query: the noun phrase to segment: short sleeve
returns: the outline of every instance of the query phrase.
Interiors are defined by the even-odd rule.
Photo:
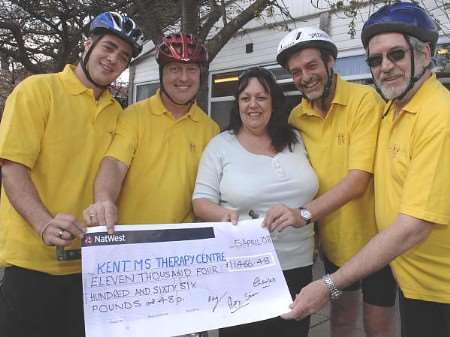
[[[138,119],[139,117],[137,109],[136,111],[132,106],[119,115],[117,127],[114,138],[105,156],[112,157],[123,162],[125,165],[129,166],[137,149],[139,131],[138,127],[139,123]]]
[[[220,201],[220,184],[223,172],[223,162],[220,150],[220,135],[212,139],[203,152],[199,165],[195,187],[193,195],[193,199],[206,198],[218,204]]]
[[[29,168],[33,168],[40,151],[40,145],[45,132],[46,122],[48,118],[49,108],[49,91],[43,84],[38,82],[34,78],[29,78],[18,85],[7,99],[0,127],[0,158],[19,163]]]
[[[400,212],[426,221],[441,224],[450,224],[450,138],[449,123],[435,118],[427,118],[426,121],[421,121],[422,128],[416,130],[412,145],[411,160],[404,186],[400,208]]]
[[[382,100],[375,92],[369,91],[363,98],[359,104],[357,111],[354,112],[349,142],[349,157],[348,168],[362,170],[373,174],[373,168],[379,127],[382,111],[384,104]]]

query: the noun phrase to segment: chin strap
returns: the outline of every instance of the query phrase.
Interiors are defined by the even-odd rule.
[[[324,86],[324,88],[322,94],[320,98],[320,103],[323,109],[323,107],[328,97],[329,97],[331,93],[332,83],[333,85],[334,72],[333,68],[328,69],[327,63],[324,55],[321,58],[325,67],[327,71],[327,80]],[[309,99],[304,95],[302,93],[301,97],[304,98]]]
[[[322,108],[324,107],[326,99],[330,96],[331,92],[332,83],[333,83],[334,72],[333,68],[328,69],[330,70],[327,69],[327,81],[324,87],[322,95],[320,99],[321,101]],[[326,63],[325,66],[327,67]]]
[[[421,73],[417,75],[415,75],[415,66],[414,51],[412,46],[409,40],[406,35],[404,35],[405,39],[406,40],[411,52],[410,54],[411,64],[411,74],[412,74],[407,88],[398,96],[393,99],[394,100],[402,100],[413,87],[417,81],[421,79],[428,69],[431,69],[432,65],[432,61],[426,66],[422,69]]]
[[[163,92],[165,96],[174,104],[178,106],[182,106],[185,107],[189,106],[189,107],[195,102],[197,95],[196,93],[191,99],[190,99],[183,103],[176,102],[167,92],[164,87],[162,77],[162,68],[164,67],[160,67],[159,71],[160,85],[160,90],[162,94]]]
[[[411,74],[410,80],[408,85],[402,93],[395,97],[391,99],[392,101],[396,100],[398,101],[403,99],[414,86],[416,82],[422,78],[426,72],[427,70],[432,68],[432,61],[422,69],[422,70],[419,75],[415,75],[415,65],[414,50],[407,36],[405,34],[404,37],[406,41],[411,52],[410,56],[411,70],[410,72]],[[383,94],[380,88],[376,85],[375,80],[374,82],[376,91],[386,100],[388,100]],[[373,78],[374,78],[373,74],[372,69],[370,69],[372,77]]]
[[[87,64],[89,60],[91,54],[94,48],[98,43],[103,36],[103,35],[94,40],[92,44],[83,59],[83,57],[82,56],[80,61],[81,67],[85,75],[89,82],[91,82],[95,86],[99,88],[104,90],[108,88],[110,86],[108,85],[102,85],[94,81],[91,76],[87,68]]]

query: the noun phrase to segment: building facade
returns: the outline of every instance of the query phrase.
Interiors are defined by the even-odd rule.
[[[208,80],[208,114],[224,128],[227,124],[239,73],[253,66],[262,66],[271,70],[284,90],[290,106],[296,105],[300,99],[300,94],[293,84],[291,76],[276,63],[276,51],[279,42],[286,33],[285,25],[275,17],[263,19],[255,19],[250,22],[226,44],[210,64]],[[349,34],[349,26],[352,20],[345,16],[343,12],[332,12],[315,9],[309,1],[284,0],[294,20],[288,23],[289,29],[293,29],[305,26],[315,26],[327,31],[338,47],[339,51],[335,69],[344,79],[372,84],[370,71],[365,62],[365,53],[360,40],[360,33],[364,19],[368,17],[370,8],[364,9],[355,24],[356,33],[353,39]],[[159,69],[154,57],[154,47],[152,43],[148,43],[140,57],[130,67],[130,103],[143,99],[153,94],[159,86]],[[424,3],[441,26],[441,35],[438,42],[439,46],[435,63],[439,78],[450,89],[450,22],[446,8],[437,8],[434,0],[424,0]]]

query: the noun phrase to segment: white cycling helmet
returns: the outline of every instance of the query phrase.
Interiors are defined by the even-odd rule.
[[[280,42],[277,51],[277,61],[282,67],[286,68],[288,56],[293,55],[291,54],[305,48],[314,48],[323,49],[329,51],[334,58],[337,59],[337,48],[334,42],[332,41],[327,33],[315,27],[301,27],[303,28],[298,28],[288,33]]]

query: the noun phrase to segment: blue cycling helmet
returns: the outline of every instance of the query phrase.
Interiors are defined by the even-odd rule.
[[[383,33],[397,32],[413,36],[424,42],[429,42],[431,45],[431,52],[434,54],[438,38],[438,29],[434,21],[426,12],[423,8],[413,3],[407,2],[398,2],[384,6],[370,16],[368,20],[364,24],[361,35],[361,39],[363,44],[366,49],[371,38],[376,35]]]
[[[133,50],[133,57],[137,57],[142,50],[144,39],[142,30],[137,25],[134,20],[127,16],[114,12],[104,12],[95,17],[89,24],[88,35],[100,33],[112,33],[130,44]]]

